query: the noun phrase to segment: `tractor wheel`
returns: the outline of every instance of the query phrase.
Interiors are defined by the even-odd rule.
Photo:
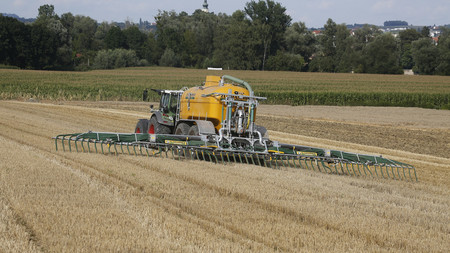
[[[188,135],[198,136],[199,134],[199,130],[197,125],[192,125],[189,129]]]
[[[190,126],[186,123],[179,123],[177,127],[176,126],[175,135],[188,135],[190,128]]]
[[[139,121],[138,121],[135,129],[135,133],[146,133],[146,132],[148,128],[149,120],[147,119],[139,119]]]
[[[171,134],[171,131],[169,127],[162,125],[157,121],[156,117],[152,117],[149,122],[148,127],[148,131],[146,131],[150,134]]]

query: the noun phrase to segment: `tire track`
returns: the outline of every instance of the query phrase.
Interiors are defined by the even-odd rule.
[[[265,125],[267,129],[281,132],[322,138],[330,140],[350,142],[364,145],[375,146],[387,149],[399,149],[415,153],[424,154],[446,158],[450,158],[450,154],[446,151],[450,142],[449,130],[423,129],[416,130],[396,127],[397,126],[389,127],[378,125],[367,125],[353,124],[345,122],[332,122],[291,118],[272,116],[259,116],[258,121],[260,124]],[[428,142],[423,141],[428,139]]]
[[[46,252],[47,250],[42,246],[41,241],[36,235],[36,234],[32,227],[26,221],[14,208],[4,191],[4,189],[0,188],[0,204],[4,205],[1,210],[0,214],[3,212],[7,212],[6,214],[2,214],[2,216],[12,216],[14,223],[15,224],[23,228],[26,234],[28,242],[27,245],[29,250],[33,252]],[[8,225],[5,230],[11,230]],[[12,248],[7,248],[10,250]],[[8,215],[8,211],[10,214]]]
[[[257,206],[260,209],[268,210],[276,215],[280,212],[294,222],[299,220],[304,224],[309,224],[313,226],[318,227],[344,234],[350,232],[337,227],[333,228],[330,224],[319,220],[319,223],[315,223],[317,219],[312,214],[312,222],[309,217],[302,218],[293,209],[281,210],[280,206],[265,202],[243,193],[225,188],[210,184],[194,177],[190,177],[179,174],[173,171],[162,170],[160,167],[147,165],[146,169],[159,171],[158,173],[165,175],[169,178],[174,178],[191,184],[196,185],[200,188],[205,188],[211,191],[217,192],[220,196],[231,197],[242,203],[250,203]],[[107,185],[116,183],[125,185],[123,189],[127,189],[127,186],[131,186],[133,192],[137,194],[144,194],[138,192],[147,189],[146,186],[133,181],[128,180],[117,175],[105,173],[105,171],[100,171],[90,164],[83,165],[88,166],[87,170],[92,170],[91,174],[96,172],[101,176],[96,177],[102,182]],[[369,234],[360,234],[356,228],[354,234],[348,233],[357,238],[363,238],[370,245],[378,245],[384,248],[392,247],[392,245],[388,240],[386,243],[376,244],[384,237],[375,237]],[[177,216],[179,213],[176,209],[171,209],[173,206],[182,205],[183,211],[187,216],[191,211],[190,207],[182,204],[173,200],[169,209],[174,210],[172,214]],[[26,130],[21,132],[34,136],[38,136],[48,140],[49,136]],[[137,166],[143,165],[130,157],[125,156],[123,160],[128,162]],[[164,202],[160,200],[161,196],[158,192],[153,192],[155,199],[162,205],[166,203],[167,197]],[[29,126],[26,119],[20,119],[19,126]],[[74,164],[80,162],[75,159],[70,159],[67,163]],[[401,250],[404,249],[404,245],[399,242],[397,249]],[[61,159],[67,159],[66,155],[58,155]],[[52,152],[46,150],[47,154],[57,156]],[[14,126],[8,124],[7,128],[14,129]],[[22,145],[29,145],[25,140]],[[219,220],[214,220],[214,222],[222,222]],[[411,248],[414,250],[418,250],[418,248]],[[30,110],[27,114],[32,114]],[[291,215],[289,211],[293,212]],[[191,221],[186,218],[187,221]],[[257,203],[259,201],[262,203]],[[216,225],[214,225],[213,230]]]
[[[127,186],[133,189],[134,194],[141,197],[146,197],[145,193],[150,195],[152,203],[183,219],[188,222],[200,225],[207,232],[215,235],[214,231],[219,226],[244,240],[250,240],[263,245],[267,248],[275,248],[284,251],[293,251],[295,250],[267,243],[263,238],[258,238],[254,234],[246,233],[230,224],[226,224],[219,220],[212,219],[197,212],[194,212],[190,207],[178,202],[165,198],[161,200],[161,192],[147,191],[143,193],[142,189],[149,189],[143,185],[135,182],[131,182],[116,175],[107,174],[107,172],[98,169],[89,163],[59,155],[53,153],[37,146],[31,145],[32,147],[48,154],[52,154],[68,161],[72,164],[81,164],[88,169],[82,170],[93,177],[98,178],[106,185],[110,183],[117,185],[124,184],[123,189],[127,190]],[[353,237],[359,238],[369,244],[376,245],[382,248],[394,247],[400,250],[404,249],[404,245],[396,240],[391,240],[371,234],[366,234],[356,230],[343,229],[338,225],[331,224],[314,217],[313,215],[303,214],[289,208],[256,199],[246,194],[239,192],[231,192],[227,189],[195,179],[195,178],[177,174],[173,172],[150,166],[146,166],[146,169],[159,173],[169,178],[174,178],[196,186],[200,189],[204,188],[217,193],[222,197],[230,197],[241,203],[249,203],[257,209],[263,210],[267,210],[275,215],[282,215],[293,222],[298,223],[325,230],[349,235]],[[143,166],[125,155],[124,160],[137,166]],[[22,130],[26,133],[44,138],[48,138],[48,136],[38,134],[26,130]],[[15,139],[16,142],[26,145],[26,142]],[[228,240],[233,241],[237,239],[229,236]],[[191,215],[199,219],[190,218]]]
[[[6,136],[0,133],[2,137],[30,148],[38,150],[43,153],[57,157],[62,160],[66,160],[61,163],[54,159],[44,156],[42,157],[51,162],[62,166],[91,184],[101,185],[105,189],[109,189],[108,192],[112,194],[122,191],[133,191],[133,195],[138,196],[143,199],[148,199],[145,197],[151,197],[150,201],[154,204],[172,215],[180,218],[190,223],[197,224],[206,232],[216,236],[217,227],[221,227],[235,236],[226,236],[230,242],[240,241],[243,243],[249,240],[265,246],[266,250],[272,248],[274,245],[267,244],[263,239],[257,238],[251,235],[241,233],[239,229],[224,225],[216,220],[210,220],[207,216],[202,216],[196,213],[192,213],[192,209],[182,204],[163,198],[159,192],[149,191],[143,191],[144,188],[149,189],[143,185],[128,181],[117,176],[105,173],[105,171],[100,170],[86,162],[70,158],[56,154],[42,148],[8,136]],[[133,213],[134,217],[140,217],[139,222],[141,223],[146,218],[138,213]],[[29,131],[23,130],[23,132],[44,138],[49,138],[46,136],[33,133]],[[128,207],[133,205],[122,198],[119,200],[125,204],[121,206]],[[78,173],[73,165],[83,166],[82,172]],[[279,245],[277,248],[284,251],[292,251]],[[139,209],[134,204],[135,210]],[[97,178],[98,183],[93,180]],[[119,188],[114,189],[112,185]],[[0,125],[6,125],[2,123]]]

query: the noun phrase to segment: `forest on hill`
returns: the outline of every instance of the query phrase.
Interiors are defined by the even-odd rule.
[[[14,18],[0,15],[0,62],[3,67],[15,67],[23,69],[71,70],[108,69],[133,66],[149,66],[153,65],[190,68],[214,67],[237,70],[257,70],[361,73],[402,74],[404,69],[412,69],[415,73],[426,74],[450,75],[450,29],[442,27],[442,33],[438,41],[434,41],[426,32],[420,33],[413,29],[401,31],[397,37],[389,33],[384,33],[375,26],[368,25],[356,30],[349,30],[345,24],[336,24],[331,18],[327,21],[322,32],[318,35],[307,29],[303,22],[293,22],[286,9],[279,3],[269,0],[263,1],[248,1],[242,10],[235,11],[232,15],[208,13],[198,10],[191,14],[160,11],[156,19],[157,29],[153,32],[142,31],[136,25],[130,24],[123,29],[112,23],[104,22],[100,24],[90,17],[65,13],[59,16],[55,13],[53,5],[41,5],[35,22],[26,24]]]

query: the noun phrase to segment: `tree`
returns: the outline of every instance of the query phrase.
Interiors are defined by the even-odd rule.
[[[215,38],[214,45],[215,49],[213,55],[212,62],[213,66],[227,69],[250,70],[255,70],[260,66],[261,60],[256,51],[257,45],[259,45],[260,41],[256,39],[256,32],[252,27],[249,20],[245,19],[245,13],[241,11],[236,11],[219,26],[217,34]]]
[[[30,54],[31,52],[30,37],[30,26],[26,25],[14,18],[9,17],[5,17],[0,14],[0,63],[10,65],[17,66],[21,68],[25,68],[31,65],[31,61]]]
[[[368,43],[372,42],[376,37],[382,34],[382,32],[378,27],[374,26],[370,26],[366,24],[361,28],[355,31],[354,36],[356,39],[356,44],[355,46],[360,50],[365,47]]]
[[[170,48],[177,55],[181,57],[181,66],[190,67],[203,67],[205,59],[211,59],[214,49],[214,38],[219,22],[222,16],[218,16],[212,13],[206,13],[200,10],[196,10],[192,15],[182,12],[178,14],[174,12],[160,12],[156,18],[157,20],[157,28],[156,35],[158,48],[161,54],[165,49]]]
[[[158,51],[155,37],[153,33],[149,33],[147,37],[147,39],[142,46],[139,58],[147,60],[148,64],[152,65],[158,63]]]
[[[357,59],[353,49],[354,42],[355,40],[350,36],[350,32],[345,24],[336,25],[335,42],[334,40],[336,50],[334,58],[335,68],[335,72],[348,73],[355,69],[357,65],[356,66]]]
[[[186,24],[187,14],[183,13],[178,15],[173,11],[170,12],[164,11],[159,13],[156,19],[157,26],[156,35],[158,48],[163,52],[165,52],[166,48],[169,48],[176,53],[182,51],[181,41],[184,33]]]
[[[267,61],[267,68],[268,70],[277,71],[301,71],[302,68],[304,64],[304,60],[302,56],[301,55],[288,53],[279,50],[275,56],[270,56]]]
[[[402,30],[399,34],[400,42],[400,50],[401,64],[404,69],[411,69],[414,65],[414,64],[411,52],[411,46],[413,41],[415,41],[421,37],[421,34],[414,29],[408,29],[403,31]]]
[[[366,47],[378,37],[382,34],[382,31],[375,26],[364,25],[363,27],[355,31],[353,36],[350,38],[353,40],[351,46],[353,50],[352,51],[353,70],[357,73],[367,73],[367,66],[365,56],[366,58],[365,51]]]
[[[195,37],[197,48],[198,55],[200,55],[205,58],[207,57],[211,57],[214,50],[214,38],[216,34],[217,29],[220,22],[224,21],[224,17],[220,15],[215,15],[211,13],[206,13],[200,10],[196,10],[192,16],[192,21],[191,30]]]
[[[57,35],[49,29],[48,29],[46,25],[37,23],[32,25],[31,29],[30,40],[32,50],[31,55],[32,60],[30,65],[35,69],[52,69],[56,67],[57,61],[57,50],[60,45],[59,39]]]
[[[162,66],[175,67],[179,67],[180,61],[179,57],[178,57],[172,49],[168,48],[167,47],[159,62],[160,65]]]
[[[181,53],[181,62],[182,66],[188,67],[192,67],[195,66],[198,60],[198,59],[202,57],[199,55],[198,50],[196,38],[194,33],[190,30],[186,30],[183,35],[182,39],[181,44],[184,50]]]
[[[374,41],[368,44],[364,51],[365,63],[365,68],[367,73],[386,74],[399,74],[403,73],[402,69],[399,64],[399,59],[398,55],[397,42],[392,34],[383,34],[376,37]]]
[[[58,19],[58,17],[55,12],[54,10],[54,6],[52,5],[45,4],[45,5],[40,6],[38,10],[38,16],[36,21],[38,22],[40,21],[55,18],[53,19]]]
[[[415,64],[414,68],[415,72],[422,74],[426,74],[430,75],[435,73],[436,68],[438,64],[439,52],[437,48],[434,44],[430,38],[422,38],[413,42],[412,43],[412,54]]]
[[[112,26],[107,33],[104,40],[107,48],[110,49],[122,48],[126,48],[126,38],[124,34],[120,28],[116,26]]]
[[[130,26],[130,27],[124,30],[123,31],[124,37],[125,35],[127,47],[133,50],[136,50],[140,48],[145,42],[147,38],[147,36],[142,32],[141,32],[137,26]]]
[[[292,54],[300,55],[304,58],[305,65],[302,70],[307,70],[307,66],[311,58],[315,51],[316,47],[317,41],[314,35],[306,28],[305,23],[301,22],[295,22],[291,26],[287,28],[285,35],[286,41],[286,51]]]
[[[39,6],[39,13],[37,18],[33,25],[31,36],[31,41],[39,48],[33,50],[34,52],[33,57],[37,57],[33,61],[33,65],[35,68],[58,69],[66,69],[64,70],[72,69],[72,38],[68,31],[54,11],[54,5],[45,5]],[[38,38],[44,39],[39,43]],[[44,53],[49,53],[49,55],[41,55]]]
[[[96,44],[98,49],[105,49],[106,47],[105,38],[109,31],[113,26],[107,22],[102,22],[97,28],[94,36],[95,40],[95,44]]]
[[[137,66],[138,59],[135,52],[132,50],[120,49],[108,50],[100,50],[95,58],[94,63],[94,67],[98,69],[108,69],[128,67]]]
[[[264,1],[260,0],[257,2],[253,1],[246,3],[245,12],[252,22],[254,29],[256,29],[258,38],[261,44],[258,51],[262,52],[262,65],[261,69],[264,70],[265,61],[267,57],[276,53],[280,49],[284,39],[284,34],[292,19],[289,15],[286,14],[286,8],[279,3],[269,0]]]
[[[430,28],[426,26],[424,26],[421,31],[421,36],[425,38],[428,37],[430,37]]]
[[[442,75],[450,75],[450,30],[449,28],[441,27],[441,31],[442,31],[441,35],[440,35],[437,47],[439,54],[438,65],[436,69],[436,73]]]
[[[88,51],[97,49],[95,42],[95,36],[97,29],[97,22],[91,18],[84,16],[78,15],[74,17],[72,33],[73,41],[73,45],[74,51],[84,53],[88,52]]]
[[[68,12],[70,13],[65,13],[61,15],[60,21],[62,24],[67,30],[68,34],[72,36],[73,38],[74,26],[75,18],[72,13]]]
[[[324,30],[322,38],[323,51],[323,55],[333,57],[336,53],[336,42],[337,24],[330,18],[324,26]]]
[[[147,36],[145,33],[141,32],[137,26],[130,26],[130,27],[122,31],[126,39],[126,46],[127,48],[135,51],[139,59],[145,58],[144,54],[144,45],[147,40]]]
[[[316,56],[312,62],[310,70],[312,71],[327,72],[335,72],[336,68],[336,41],[337,25],[332,19],[328,19],[324,27],[323,35],[320,36],[319,40],[320,46]]]

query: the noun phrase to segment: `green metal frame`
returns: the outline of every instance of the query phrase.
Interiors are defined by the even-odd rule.
[[[90,143],[94,143],[94,152],[99,153],[97,146],[98,143],[101,149],[101,153],[105,154],[105,144],[107,148],[106,153],[119,155],[123,154],[139,156],[160,157],[164,154],[167,159],[171,153],[171,159],[182,160],[201,160],[224,164],[229,163],[244,163],[277,169],[281,168],[292,169],[301,169],[318,171],[323,173],[353,176],[366,176],[386,179],[418,181],[416,171],[413,166],[379,156],[367,155],[304,146],[285,144],[274,145],[269,147],[255,147],[253,151],[220,149],[215,142],[210,142],[197,136],[155,135],[144,133],[111,133],[89,132],[85,133],[64,134],[54,137],[56,150],[66,151],[66,145],[70,153],[74,144],[76,152],[92,152]]]

